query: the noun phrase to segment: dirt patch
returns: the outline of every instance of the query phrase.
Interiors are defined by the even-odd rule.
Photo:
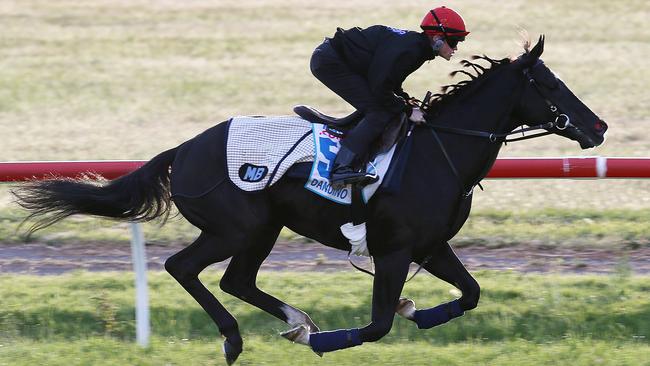
[[[455,249],[457,254],[470,271],[489,269],[494,270],[511,270],[523,272],[595,273],[611,273],[620,272],[644,274],[650,273],[650,248],[625,251],[616,251],[600,249],[573,250],[569,249],[548,249],[523,246],[517,247],[492,249],[476,247],[462,248]],[[20,244],[0,244],[0,273],[19,273],[43,275],[55,275],[77,270],[100,271],[132,271],[130,246],[123,243],[105,243],[90,243],[68,244],[59,246],[40,243]],[[354,270],[347,260],[347,253],[320,245],[291,242],[279,242],[263,265],[261,270],[328,271]],[[182,246],[158,245],[153,244],[146,247],[149,270],[163,270],[164,261],[170,256],[183,248]],[[368,258],[355,257],[355,263],[364,268],[371,268]],[[228,261],[211,266],[216,269],[225,269]]]

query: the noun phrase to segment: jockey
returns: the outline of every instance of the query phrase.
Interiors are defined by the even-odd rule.
[[[407,31],[377,24],[364,29],[357,27],[346,30],[338,28],[333,38],[326,38],[324,42],[316,48],[311,58],[310,68],[316,78],[358,110],[364,113],[364,118],[345,137],[331,169],[330,180],[332,184],[358,183],[367,180],[364,163],[371,142],[380,136],[387,124],[402,113],[406,113],[413,122],[424,122],[424,117],[419,108],[410,106],[407,102],[411,97],[401,89],[403,81],[426,61],[431,60],[437,56],[450,60],[458,45],[468,35],[463,18],[452,9],[443,6],[431,10],[427,13],[421,23],[422,32]]]

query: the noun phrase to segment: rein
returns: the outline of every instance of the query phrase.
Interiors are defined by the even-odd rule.
[[[500,143],[504,143],[517,141],[539,137],[551,134],[553,132],[548,131],[537,134],[511,139],[507,139],[508,136],[531,131],[543,130],[554,128],[563,129],[567,127],[565,125],[561,128],[559,122],[558,124],[559,116],[555,121],[524,128],[524,127],[508,133],[493,133],[484,131],[463,129],[445,126],[432,125],[428,122],[424,124],[431,129],[454,134],[486,138],[493,143],[499,142]]]
[[[532,135],[509,139],[508,136],[531,131],[544,130],[555,128],[562,130],[568,127],[570,123],[568,117],[564,114],[559,114],[554,121],[542,124],[524,128],[524,127],[508,133],[493,133],[484,131],[455,128],[453,127],[433,125],[427,122],[423,125],[430,128],[432,133],[460,186],[464,198],[469,197],[473,190],[474,186],[480,185],[480,180],[471,186],[469,190],[465,188],[460,180],[460,175],[438,135],[435,130],[458,135],[462,135],[483,138],[487,138],[490,143],[504,143],[520,141],[545,136],[553,133],[549,131],[543,132]],[[562,116],[566,116],[566,121],[563,125],[557,122]]]

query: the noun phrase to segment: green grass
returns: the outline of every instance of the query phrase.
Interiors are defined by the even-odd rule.
[[[408,321],[397,319],[390,334],[377,343],[327,355],[321,361],[305,347],[291,344],[278,336],[287,326],[273,317],[218,291],[218,272],[208,271],[201,277],[238,319],[245,343],[241,364],[281,364],[292,358],[299,364],[353,364],[376,359],[385,364],[396,364],[401,360],[414,364],[464,364],[535,365],[569,364],[643,365],[649,352],[650,322],[649,277],[621,274],[607,276],[532,275],[503,272],[479,272],[476,277],[482,286],[481,302],[478,308],[461,318],[432,330],[421,331]],[[133,283],[131,274],[77,272],[63,276],[45,277],[18,275],[0,275],[0,364],[32,364],[37,360],[46,364],[177,364],[187,362],[194,364],[221,364],[220,341],[216,330],[204,311],[165,273],[150,273],[151,313],[153,340],[151,348],[142,350],[133,345],[134,332]],[[282,273],[265,273],[260,274],[259,286],[309,313],[322,329],[362,326],[369,321],[371,280],[362,274],[345,272],[336,274]],[[414,299],[420,307],[433,306],[453,298],[453,288],[427,275],[420,275],[406,286],[403,295]]]
[[[650,246],[650,210],[614,210],[598,211],[583,209],[572,210],[552,209],[525,210],[521,212],[506,210],[476,210],[453,241],[456,246],[481,244],[490,247],[518,245],[524,243],[534,243],[548,248],[555,247],[570,248],[601,247],[613,250],[632,249]]]
[[[614,346],[610,342],[568,339],[560,343],[537,344],[523,340],[485,344],[473,342],[443,346],[433,346],[421,341],[396,344],[371,344],[337,353],[327,354],[321,359],[308,349],[275,339],[269,339],[255,336],[246,339],[247,343],[245,351],[235,365],[282,365],[291,363],[297,365],[347,365],[351,366],[375,364],[380,365],[449,365],[552,366],[563,365],[582,366],[605,365],[650,365],[646,358],[648,347],[633,342]],[[11,361],[11,365],[117,365],[226,365],[219,353],[217,342],[155,337],[149,349],[143,350],[132,344],[99,337],[80,340],[39,343],[28,341],[12,343],[0,348],[0,358]]]

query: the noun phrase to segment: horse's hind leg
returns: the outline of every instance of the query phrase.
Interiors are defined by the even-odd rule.
[[[192,244],[169,258],[165,263],[165,268],[200,305],[208,314],[216,324],[221,334],[225,337],[224,350],[228,364],[233,363],[242,351],[243,342],[238,329],[238,325],[236,320],[201,282],[198,277],[199,273],[209,265],[230,258],[235,252],[236,246],[229,243],[220,243],[220,238],[212,234],[202,232],[198,239]]]
[[[311,332],[318,332],[319,329],[305,312],[287,304],[261,290],[256,285],[256,279],[260,266],[269,254],[273,247],[281,229],[281,224],[267,229],[255,238],[255,246],[237,254],[232,258],[226,271],[220,282],[221,289],[230,294],[263,310],[293,327],[304,326]]]
[[[438,252],[434,254],[429,262],[423,265],[423,268],[440,279],[449,283],[459,289],[462,294],[461,298],[432,308],[420,310],[415,310],[415,303],[411,300],[402,297],[398,306],[397,313],[415,322],[420,329],[428,329],[446,322],[452,319],[463,315],[465,311],[473,309],[477,306],[480,294],[480,288],[477,282],[466,269],[451,248],[447,242],[439,248]]]

